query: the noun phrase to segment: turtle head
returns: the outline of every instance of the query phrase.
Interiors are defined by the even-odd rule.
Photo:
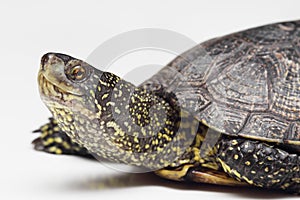
[[[113,161],[118,162],[155,169],[161,168],[169,165],[183,153],[193,140],[195,132],[191,131],[194,127],[190,124],[198,125],[198,121],[192,120],[188,117],[184,117],[186,125],[180,130],[178,125],[181,119],[180,110],[166,98],[150,91],[142,87],[136,87],[132,84],[111,73],[98,70],[85,62],[66,55],[53,53],[48,53],[42,57],[40,70],[38,77],[40,92],[42,99],[57,121],[59,126],[72,140],[88,149],[88,151],[97,157],[102,157]]]
[[[41,59],[40,69],[38,75],[39,90],[41,98],[48,108],[52,113],[54,118],[58,121],[60,128],[64,131],[75,141],[80,144],[84,144],[87,137],[92,131],[96,132],[96,129],[100,129],[98,125],[100,121],[104,122],[108,122],[108,113],[101,112],[106,109],[106,105],[100,104],[98,101],[99,98],[108,105],[110,100],[109,96],[113,87],[113,83],[115,83],[120,79],[116,75],[96,69],[87,63],[83,61],[64,54],[56,53],[46,53]],[[89,126],[93,123],[93,127]]]
[[[86,141],[82,138],[87,138],[92,130],[96,129],[95,125],[99,123],[95,120],[101,120],[105,121],[105,115],[101,112],[104,107],[101,108],[96,99],[96,95],[99,95],[100,91],[105,92],[106,89],[101,87],[109,84],[104,79],[103,75],[108,72],[103,72],[95,68],[83,61],[64,54],[56,53],[47,53],[42,57],[38,77],[39,89],[41,98],[53,115],[53,117],[57,120],[60,127],[66,133],[75,141],[80,144],[82,144]],[[87,125],[94,124],[94,128]],[[118,76],[114,76],[116,80],[118,80]]]
[[[115,84],[121,79],[117,76],[108,72],[104,72],[95,68],[87,63],[83,61],[64,54],[56,53],[46,53],[41,59],[40,69],[38,75],[39,90],[42,100],[54,115],[55,117],[59,109],[66,113],[78,113],[79,119],[83,114],[88,120],[98,117],[106,118],[105,114],[100,115],[100,110],[105,109],[105,104],[100,108],[98,97],[104,102],[108,102],[111,98],[108,98],[112,92],[111,90],[115,88]],[[71,121],[70,116],[65,115],[63,118],[68,117]],[[107,101],[103,100],[107,97]]]
[[[55,102],[61,104],[60,106],[64,106],[68,105],[76,100],[81,100],[86,94],[86,86],[96,80],[93,80],[94,74],[98,73],[101,77],[102,72],[98,70],[96,72],[94,68],[85,62],[63,54],[53,53],[46,53],[42,58],[39,72],[38,77],[40,93],[42,98],[45,102],[50,104]]]

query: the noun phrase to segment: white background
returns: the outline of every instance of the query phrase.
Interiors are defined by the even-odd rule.
[[[172,30],[185,35],[198,42],[217,36],[247,28],[268,23],[287,20],[300,19],[300,1],[251,0],[247,1],[216,1],[212,0],[208,1],[164,1],[160,0],[140,1],[63,1],[56,0],[46,1],[28,1],[0,1],[0,91],[1,95],[0,114],[1,118],[0,147],[0,199],[7,199],[98,199],[195,199],[259,199],[300,198],[268,191],[203,185],[191,185],[166,181],[150,175],[132,174],[121,174],[98,163],[74,157],[50,155],[34,151],[30,143],[34,137],[30,132],[47,120],[49,114],[39,97],[36,79],[40,57],[48,51],[63,52],[79,58],[86,58],[92,50],[106,40],[117,34],[139,28],[159,28]]]

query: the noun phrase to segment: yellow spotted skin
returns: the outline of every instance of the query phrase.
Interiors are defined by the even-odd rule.
[[[233,139],[225,137],[220,144],[218,157],[217,155],[217,160],[221,165],[225,172],[237,180],[245,181],[249,184],[261,187],[277,189],[282,189],[294,193],[300,193],[300,184],[299,180],[300,174],[300,157],[294,153],[289,153],[273,146],[255,141],[240,139]]]
[[[57,154],[64,154],[69,149],[75,149],[74,154],[83,150],[85,155],[91,155],[97,158],[105,158],[115,162],[148,168],[152,170],[156,170],[158,174],[164,177],[175,180],[202,182],[227,185],[250,185],[274,189],[279,189],[294,193],[300,193],[299,176],[299,155],[292,151],[283,151],[279,145],[232,136],[225,135],[215,130],[210,132],[208,127],[198,120],[192,114],[181,108],[174,94],[162,87],[154,90],[146,87],[137,87],[111,73],[98,70],[84,62],[66,55],[49,53],[43,57],[38,79],[40,92],[42,99],[52,114],[59,129],[45,125],[38,130],[43,134],[33,143],[41,148],[47,147],[47,152]],[[61,135],[65,134],[70,141],[65,143],[66,139],[52,134],[57,132]],[[207,144],[206,140],[213,140]]]
[[[176,102],[172,102],[167,92],[165,95],[158,95],[143,88],[136,87],[132,84],[121,79],[112,73],[100,71],[79,60],[68,57],[68,63],[66,55],[48,54],[44,60],[39,75],[40,92],[43,100],[52,113],[60,128],[64,132],[76,143],[86,148],[93,156],[127,164],[146,167],[150,169],[159,169],[169,166],[176,166],[191,162],[190,153],[192,150],[191,146],[197,134],[202,134],[202,132],[198,133],[199,122],[188,113],[180,109]],[[88,77],[84,80],[76,80],[76,75],[67,73],[75,71],[72,69],[80,64],[86,72]],[[75,81],[69,77],[75,78]]]
[[[32,143],[33,144],[35,149],[39,151],[42,151],[53,154],[59,154],[76,155],[85,157],[89,158],[93,158],[92,157],[86,148],[72,141],[71,138],[66,135],[59,127],[57,123],[57,121],[52,118],[50,118],[48,123],[42,126],[38,129],[33,132],[36,133],[40,133],[39,137],[35,139]]]

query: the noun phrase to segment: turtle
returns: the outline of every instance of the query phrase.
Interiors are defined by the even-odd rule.
[[[294,21],[275,23],[249,29],[205,41],[178,56],[149,79],[137,86],[110,72],[102,71],[81,60],[65,54],[57,53],[47,53],[42,57],[38,77],[40,96],[52,115],[49,122],[35,131],[42,134],[32,142],[36,149],[55,154],[70,154],[99,159],[104,158],[114,162],[145,168],[155,172],[158,176],[177,181],[188,181],[231,186],[253,186],[299,194],[300,188],[300,21]]]

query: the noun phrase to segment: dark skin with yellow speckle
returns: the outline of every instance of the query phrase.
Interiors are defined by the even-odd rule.
[[[299,91],[291,88],[298,84],[296,77],[298,68],[297,50],[287,55],[280,49],[276,49],[272,46],[266,46],[275,52],[277,67],[287,68],[289,73],[284,74],[288,81],[286,89],[291,97],[285,99],[280,95],[282,85],[272,81],[271,74],[269,84],[273,84],[273,99],[269,100],[265,94],[264,77],[269,60],[263,60],[260,46],[271,41],[289,43],[297,42],[300,35],[300,22],[296,22],[276,24],[246,31],[206,42],[202,45],[217,64],[221,63],[223,68],[217,70],[213,67],[209,73],[200,67],[188,80],[201,93],[197,93],[199,99],[188,102],[189,96],[193,91],[188,87],[184,87],[185,91],[176,90],[172,91],[172,72],[169,67],[189,76],[192,62],[200,57],[201,52],[197,47],[183,54],[188,61],[178,57],[159,73],[138,87],[109,72],[103,72],[78,59],[62,54],[50,53],[43,56],[38,79],[42,99],[56,120],[38,130],[43,135],[34,142],[36,148],[49,152],[59,154],[63,153],[107,158],[112,161],[155,170],[158,175],[173,180],[203,182],[215,184],[242,186],[248,185],[286,191],[293,193],[300,193],[300,170],[299,141],[297,130],[296,114],[298,107],[289,108],[291,99],[297,99]],[[217,59],[227,59],[218,54],[227,54],[230,48],[235,49],[243,40],[245,44],[238,49],[245,48],[249,54],[244,63],[240,64],[240,56],[229,58],[239,60],[238,64],[225,70],[226,62]],[[254,72],[244,79],[250,82],[247,93],[243,82],[239,101],[235,100],[237,93],[227,93],[231,86],[237,91],[235,75],[243,76],[242,72],[247,74],[250,65]],[[254,35],[265,31],[269,31],[269,36],[256,45]],[[291,65],[284,65],[286,59],[293,59]],[[267,103],[274,101],[274,105],[266,108]],[[227,88],[223,91],[219,91],[225,84]],[[259,85],[255,77],[261,77]],[[231,83],[226,80],[229,73]],[[250,101],[245,105],[240,102]],[[213,115],[222,113],[221,117]],[[204,144],[206,153],[202,152]],[[269,70],[275,69],[272,64]],[[262,65],[263,69],[255,70]],[[269,109],[262,113],[261,109]],[[239,68],[246,66],[244,71]],[[252,81],[251,76],[256,73]],[[207,138],[214,142],[207,142]],[[184,104],[179,104],[182,99]]]
[[[65,55],[57,54],[46,54],[42,59],[43,63],[39,74],[40,90],[42,98],[57,121],[59,126],[74,142],[83,146],[95,155],[109,159],[116,162],[120,162],[137,166],[145,165],[145,167],[152,169],[159,169],[169,166],[181,156],[192,142],[197,133],[198,121],[188,114],[182,118],[180,112],[179,107],[168,102],[168,100],[142,88],[137,88],[131,84],[110,73],[100,71],[81,61]],[[188,123],[184,128],[179,129],[178,124],[181,123]],[[52,82],[65,83],[61,87]],[[65,76],[57,73],[65,72]],[[75,87],[75,93],[71,90]],[[63,94],[63,90],[69,93]],[[172,144],[176,141],[176,147]]]

